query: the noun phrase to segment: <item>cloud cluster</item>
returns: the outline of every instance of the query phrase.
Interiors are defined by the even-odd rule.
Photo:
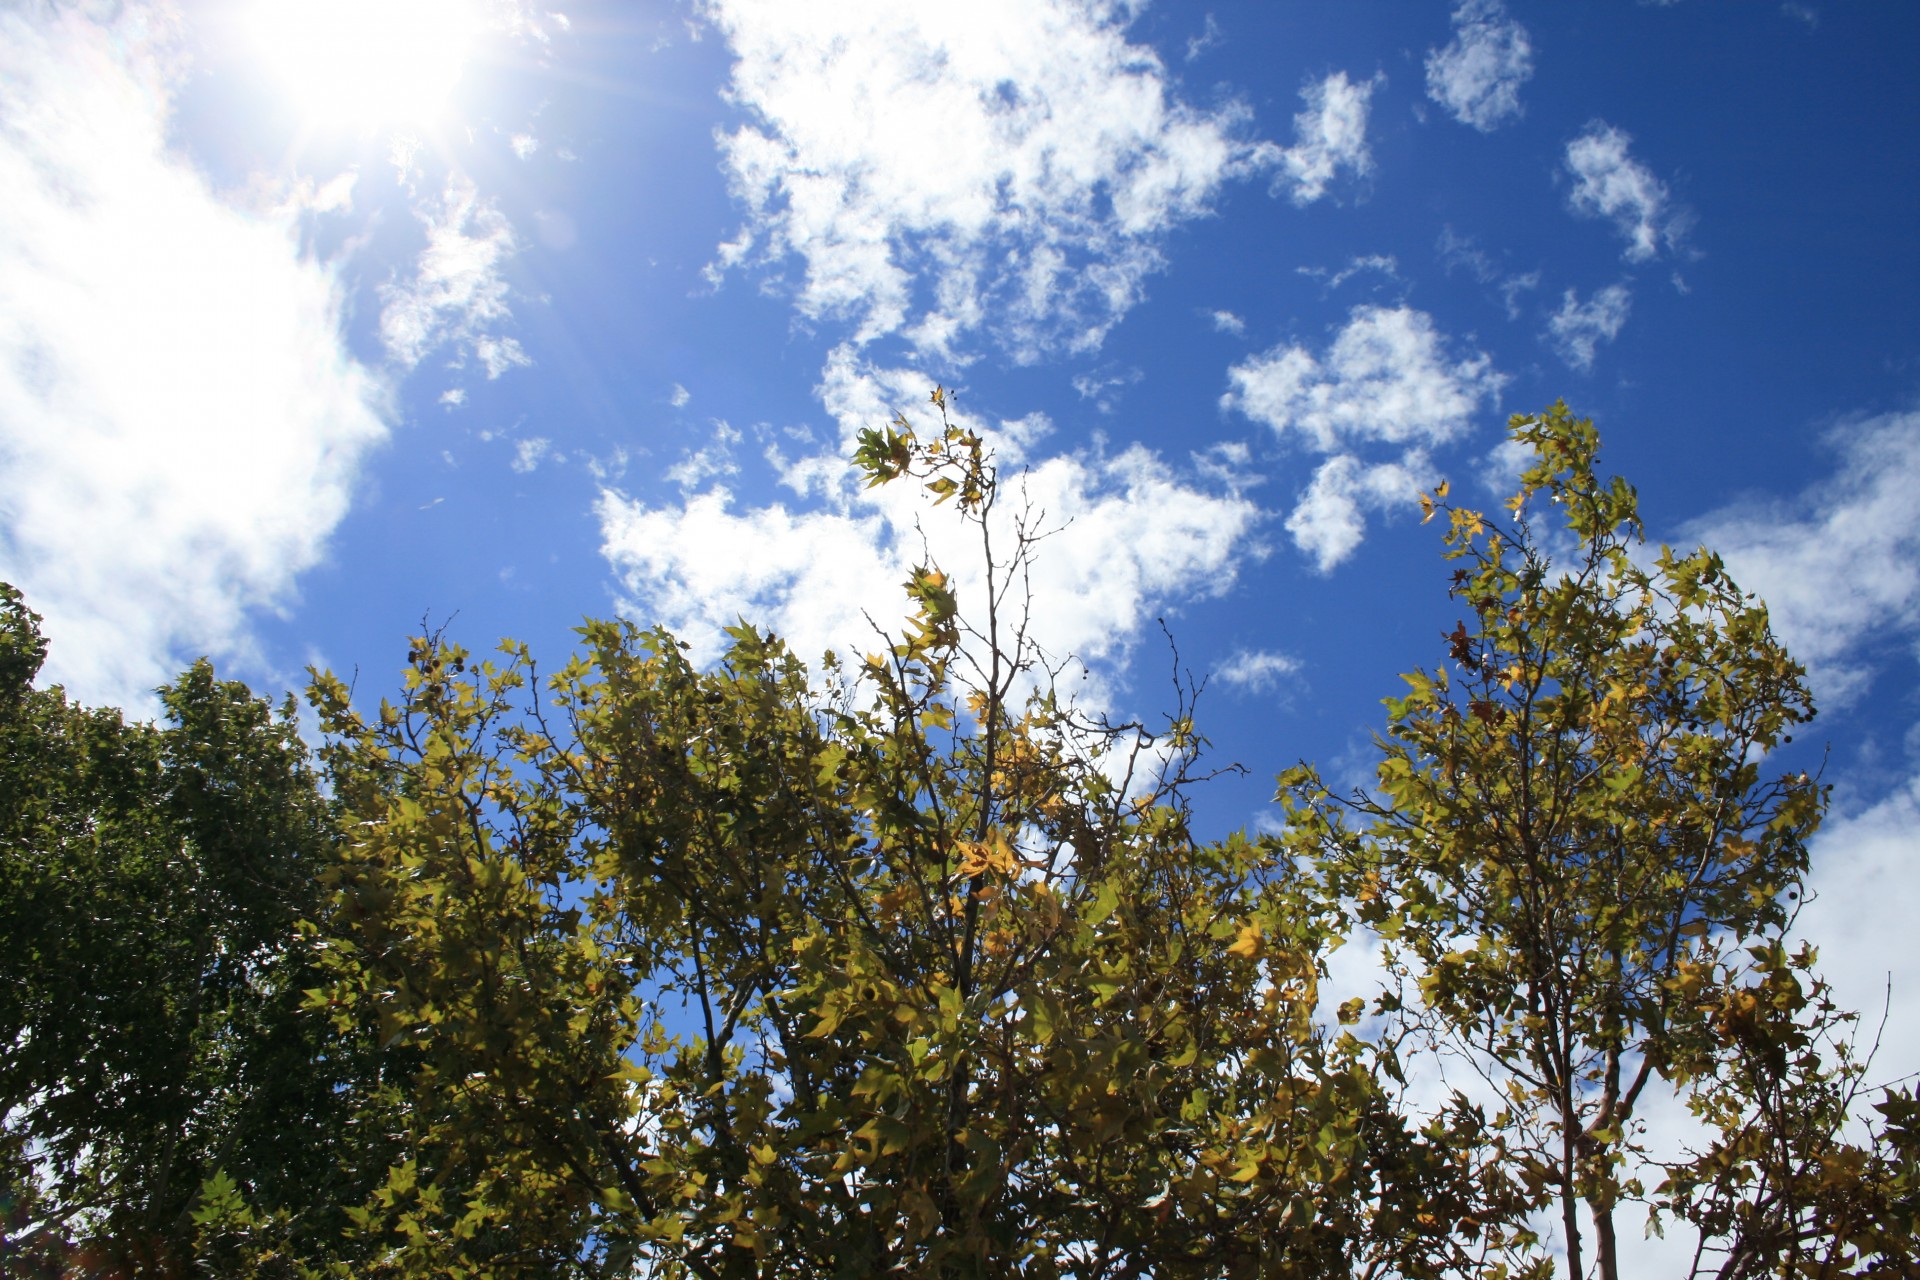
[[[736,57],[728,93],[748,121],[720,138],[724,169],[748,216],[736,237],[721,247],[714,273],[752,263],[776,268],[796,258],[803,272],[793,299],[803,317],[851,320],[856,343],[900,332],[926,352],[963,356],[966,339],[986,330],[1015,360],[1032,361],[1053,350],[1089,350],[1141,299],[1145,279],[1162,266],[1161,242],[1170,228],[1206,214],[1223,183],[1278,163],[1279,148],[1247,138],[1248,112],[1235,104],[1200,110],[1174,98],[1158,56],[1123,36],[1130,8],[1103,0],[999,0],[963,7],[846,0],[797,7],[782,0],[711,0],[705,12],[725,34]]]
[[[1524,113],[1518,91],[1533,75],[1532,46],[1526,29],[1508,16],[1502,0],[1463,0],[1452,13],[1453,37],[1447,45],[1430,53],[1426,61],[1428,96],[1458,121],[1488,133]]]
[[[1424,449],[1460,435],[1482,404],[1496,400],[1504,380],[1483,352],[1454,358],[1429,314],[1404,307],[1357,306],[1330,346],[1318,356],[1299,344],[1283,344],[1232,367],[1221,404],[1327,455],[1286,524],[1295,541],[1325,573],[1350,555],[1364,535],[1364,509],[1381,509],[1413,501],[1429,470]],[[1359,454],[1390,445],[1399,456],[1368,464]]]
[[[1556,351],[1569,367],[1581,372],[1591,371],[1600,344],[1615,339],[1627,320],[1631,305],[1631,292],[1625,285],[1616,283],[1602,288],[1585,302],[1580,301],[1575,289],[1566,289],[1561,307],[1549,320],[1549,335]]]
[[[1317,450],[1330,453],[1360,441],[1427,444],[1443,442],[1463,431],[1480,402],[1492,398],[1503,381],[1484,352],[1451,360],[1447,342],[1428,314],[1406,306],[1357,306],[1330,346],[1318,357],[1300,345],[1282,344],[1229,370],[1230,389],[1222,403],[1280,432],[1302,435]]]
[[[1362,178],[1372,171],[1372,161],[1366,135],[1371,95],[1385,80],[1380,76],[1356,83],[1343,72],[1337,72],[1301,91],[1307,108],[1294,117],[1295,143],[1281,154],[1281,170],[1276,187],[1286,190],[1296,205],[1304,206],[1323,198],[1342,170]]]
[[[621,579],[624,613],[667,624],[704,660],[720,651],[723,629],[743,616],[779,632],[809,660],[830,648],[844,654],[870,652],[880,644],[873,624],[896,629],[906,607],[900,585],[914,564],[938,563],[953,577],[964,611],[979,619],[986,582],[978,538],[950,507],[933,508],[910,481],[870,490],[857,481],[841,448],[787,464],[785,481],[798,493],[819,500],[814,509],[736,508],[731,490],[718,483],[674,505],[653,507],[608,488],[598,502],[604,553]],[[1022,521],[1030,532],[1053,531],[1037,548],[1028,591],[1015,591],[1013,609],[1030,597],[1029,633],[1048,653],[1075,656],[1097,669],[1091,700],[1108,706],[1115,690],[1098,678],[1121,665],[1156,611],[1180,600],[1215,596],[1231,587],[1243,559],[1261,553],[1254,536],[1260,513],[1235,485],[1183,474],[1144,447],[1035,458],[1032,451],[1046,424],[1030,418],[1002,422],[955,414],[994,446],[1004,483],[992,530],[1001,556],[1008,553]],[[874,369],[844,347],[830,361],[820,393],[845,442],[858,430],[925,401],[929,381],[916,371]]]
[[[359,460],[386,435],[384,385],[342,347],[339,286],[326,267],[300,256],[296,207],[258,211],[226,203],[167,147],[171,42],[162,15],[131,5],[98,25],[80,8],[0,10],[0,243],[0,574],[25,590],[54,641],[47,674],[87,700],[149,708],[151,690],[195,653],[249,653],[249,612],[283,603],[346,510]],[[309,210],[349,200],[350,188],[334,185],[301,201]]]
[[[1663,244],[1670,248],[1679,244],[1687,219],[1672,207],[1667,185],[1629,155],[1630,135],[1597,119],[1567,145],[1564,164],[1574,183],[1568,199],[1576,214],[1611,220],[1628,243],[1624,258],[1641,263],[1657,256]]]

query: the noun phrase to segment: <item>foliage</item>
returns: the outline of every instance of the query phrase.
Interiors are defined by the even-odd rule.
[[[346,1151],[339,1088],[348,1077],[350,1055],[325,1056],[301,1010],[293,920],[314,910],[325,810],[289,705],[277,710],[198,663],[161,694],[166,724],[127,723],[117,711],[77,707],[60,690],[31,687],[46,650],[35,616],[12,587],[0,586],[0,941],[0,1113],[6,1118],[0,1168],[7,1204],[5,1270],[20,1274],[178,1268],[193,1244],[192,1214],[203,1180],[222,1168],[277,1204],[315,1205],[311,1226],[321,1232],[339,1197],[359,1194],[349,1173],[327,1171]]]
[[[314,684],[350,832],[328,921],[330,983],[314,996],[344,1027],[377,1020],[383,1040],[418,1049],[407,1157],[358,1219],[392,1274],[1248,1276],[1430,1274],[1474,1244],[1448,1241],[1478,1198],[1469,1108],[1415,1125],[1392,1109],[1357,1039],[1332,1042],[1314,1025],[1322,927],[1284,900],[1269,844],[1192,839],[1182,798],[1202,749],[1184,705],[1163,735],[1078,714],[1052,694],[1037,656],[999,606],[1026,569],[1033,538],[1022,523],[1005,553],[995,545],[997,484],[981,440],[945,422],[923,443],[904,420],[862,439],[859,459],[875,482],[913,476],[981,533],[987,586],[977,629],[937,567],[918,568],[906,585],[915,611],[903,635],[847,672],[831,657],[817,682],[779,643],[743,623],[713,670],[695,670],[668,634],[597,622],[539,704],[531,657],[512,644],[498,667],[440,639],[416,642],[403,699],[364,721],[329,677]]]
[[[1423,505],[1446,519],[1453,594],[1472,611],[1447,637],[1448,664],[1407,676],[1408,695],[1389,701],[1376,791],[1337,802],[1308,768],[1282,777],[1292,845],[1313,868],[1317,889],[1379,935],[1393,987],[1375,1010],[1473,1065],[1501,1099],[1500,1144],[1531,1203],[1558,1209],[1569,1275],[1619,1276],[1615,1206],[1640,1198],[1705,1232],[1699,1268],[1725,1276],[1882,1273],[1913,1243],[1911,1210],[1897,1227],[1898,1163],[1840,1140],[1862,1069],[1838,1039],[1846,1021],[1809,973],[1813,957],[1783,948],[1824,789],[1804,772],[1765,777],[1764,758],[1814,714],[1802,672],[1770,632],[1764,607],[1740,592],[1712,552],[1642,554],[1634,492],[1623,480],[1597,477],[1595,430],[1561,406],[1513,420],[1514,438],[1534,452],[1504,520],[1448,503],[1444,485]],[[1709,1149],[1643,1186],[1640,1105],[1654,1080],[1680,1087],[1711,1138]],[[1565,530],[1537,529],[1531,513],[1545,503]]]
[[[1389,703],[1375,791],[1337,798],[1309,767],[1282,775],[1283,833],[1197,840],[1189,807],[1208,771],[1187,676],[1162,727],[1116,722],[1061,698],[1020,607],[1043,528],[1004,499],[985,441],[952,424],[942,390],[926,438],[904,416],[859,438],[854,461],[871,483],[915,483],[978,539],[981,574],[966,600],[940,565],[910,571],[907,623],[858,660],[807,666],[745,621],[718,663],[697,669],[667,632],[589,621],[580,653],[544,679],[525,645],[480,662],[443,634],[413,640],[401,692],[363,714],[341,680],[316,672],[308,693],[326,739],[315,758],[280,709],[197,664],[161,694],[165,723],[138,724],[33,687],[46,645],[18,592],[0,586],[0,1159],[5,1274],[341,1277],[1405,1277],[1554,1275],[1540,1219],[1556,1213],[1571,1276],[1619,1276],[1616,1212],[1634,1202],[1700,1238],[1696,1275],[1910,1276],[1920,1225],[1920,1103],[1890,1092],[1862,1119],[1864,1065],[1808,951],[1785,946],[1825,789],[1765,762],[1814,713],[1801,673],[1711,553],[1642,552],[1633,490],[1597,476],[1595,432],[1560,406],[1513,423],[1535,455],[1503,517],[1430,498],[1468,615],[1446,636],[1447,660]],[[1330,953],[1357,929],[1379,938],[1390,984],[1372,1001],[1322,993]],[[1655,1159],[1648,1091],[1678,1091],[1699,1125],[1696,1149]],[[1483,1078],[1424,1111],[1416,1058],[1436,1052]]]

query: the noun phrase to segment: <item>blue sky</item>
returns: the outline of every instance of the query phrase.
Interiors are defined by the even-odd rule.
[[[150,707],[149,690],[200,652],[265,689],[295,686],[311,661],[386,688],[423,617],[480,647],[511,634],[557,658],[584,613],[670,623],[706,655],[737,614],[781,629],[803,654],[862,643],[863,615],[898,617],[898,583],[921,549],[909,494],[859,492],[844,466],[849,438],[944,383],[1063,532],[1045,546],[1036,626],[1048,644],[1089,660],[1088,697],[1122,714],[1167,707],[1165,617],[1186,665],[1212,677],[1201,725],[1251,775],[1201,797],[1215,829],[1260,821],[1272,772],[1303,756],[1352,776],[1398,671],[1436,660],[1450,613],[1435,532],[1418,525],[1415,487],[1445,478],[1490,502],[1512,468],[1499,449],[1505,416],[1563,397],[1602,427],[1608,464],[1637,483],[1652,537],[1719,548],[1812,670],[1824,717],[1795,767],[1824,758],[1837,797],[1806,922],[1848,1000],[1877,1006],[1894,965],[1896,1014],[1881,1074],[1920,1070],[1920,975],[1905,938],[1920,899],[1920,290],[1920,8],[1872,3],[1111,3],[1100,0],[595,2],[206,0],[196,4],[12,3],[0,15],[0,568],[48,618],[54,678],[85,699]],[[969,571],[945,523],[927,524],[963,586]]]

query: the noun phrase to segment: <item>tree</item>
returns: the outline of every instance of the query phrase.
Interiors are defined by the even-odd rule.
[[[860,660],[807,666],[745,621],[705,670],[665,631],[589,621],[582,651],[546,680],[522,644],[482,663],[442,634],[413,640],[400,695],[363,715],[343,682],[317,672],[308,691],[327,738],[315,761],[293,718],[198,663],[162,693],[166,722],[142,725],[32,686],[46,646],[19,593],[0,587],[0,1138],[7,1273],[526,1277],[1333,1277],[1552,1276],[1537,1218],[1556,1211],[1572,1276],[1618,1278],[1617,1209],[1635,1201],[1699,1235],[1694,1271],[1728,1278],[1910,1275],[1920,1229],[1920,1103],[1890,1092],[1863,1121],[1863,1065],[1807,951],[1784,945],[1824,790],[1805,774],[1767,775],[1767,757],[1814,714],[1801,673],[1710,552],[1642,554],[1632,489],[1597,478],[1595,432],[1560,406],[1513,424],[1535,456],[1503,518],[1431,498],[1469,615],[1446,636],[1447,661],[1390,703],[1376,790],[1338,798],[1306,767],[1282,776],[1283,834],[1198,841],[1189,808],[1207,769],[1188,675],[1163,726],[1113,722],[1064,700],[1020,610],[1041,529],[1030,511],[1009,510],[984,440],[952,424],[938,390],[939,427],[923,438],[904,418],[862,435],[855,460],[873,484],[914,482],[978,537],[983,580],[966,601],[938,565],[910,572],[908,622]],[[1391,983],[1376,1000],[1322,998],[1328,954],[1360,925],[1380,937]],[[1406,1067],[1434,1049],[1483,1073],[1494,1116],[1460,1092],[1423,1112]],[[1649,1091],[1672,1089],[1699,1120],[1698,1149],[1654,1160],[1644,1130]]]
[[[316,1023],[301,1012],[304,956],[293,937],[294,920],[315,910],[326,810],[290,705],[276,709],[199,662],[161,693],[167,723],[141,724],[31,686],[47,651],[38,620],[14,588],[0,584],[0,973],[0,1113],[5,1119],[0,1169],[8,1202],[4,1260],[8,1274],[169,1273],[185,1266],[197,1232],[193,1215],[204,1181],[218,1171],[273,1203],[301,1207],[309,1234],[334,1234],[338,1200],[363,1194],[339,1163],[354,1054],[315,1038]]]
[[[1813,955],[1784,947],[1825,792],[1807,773],[1764,774],[1765,758],[1815,715],[1802,673],[1770,631],[1764,606],[1740,592],[1712,552],[1642,554],[1634,490],[1596,475],[1597,433],[1562,405],[1512,420],[1513,437],[1534,452],[1504,521],[1448,502],[1446,485],[1424,500],[1428,516],[1444,515],[1453,594],[1471,611],[1447,637],[1447,663],[1406,677],[1409,694],[1389,701],[1376,790],[1337,801],[1308,768],[1283,775],[1280,796],[1292,816],[1289,838],[1320,894],[1379,935],[1393,987],[1374,1010],[1474,1065],[1501,1098],[1500,1141],[1531,1204],[1556,1208],[1570,1276],[1619,1277],[1616,1206],[1641,1198],[1703,1233],[1695,1269],[1723,1276],[1899,1274],[1913,1242],[1912,1145],[1842,1141],[1862,1071],[1840,1035],[1847,1020],[1812,974]],[[1643,1185],[1637,1123],[1647,1088],[1679,1088],[1711,1137],[1705,1152],[1658,1170],[1659,1186]],[[1913,1122],[1910,1101],[1884,1102],[1895,1128]],[[1546,530],[1533,517],[1544,504],[1556,513]]]
[[[937,390],[942,427],[923,441],[904,419],[863,436],[857,460],[875,484],[911,476],[979,533],[986,588],[970,614],[936,566],[913,571],[906,630],[849,670],[833,657],[811,674],[775,640],[742,623],[720,663],[699,671],[667,633],[589,622],[585,652],[540,687],[529,653],[510,643],[495,666],[438,637],[415,641],[403,697],[362,718],[337,679],[314,681],[343,828],[334,899],[322,922],[331,981],[313,997],[344,1029],[367,1026],[420,1063],[409,1084],[406,1154],[356,1219],[382,1274],[749,1276],[1426,1276],[1482,1250],[1478,1116],[1464,1105],[1418,1123],[1394,1110],[1360,1041],[1315,1026],[1323,920],[1294,907],[1267,842],[1195,842],[1184,805],[1202,750],[1184,698],[1162,733],[1085,716],[1063,702],[1007,600],[1019,598],[1038,529],[999,513],[1000,489],[982,440],[951,425]]]

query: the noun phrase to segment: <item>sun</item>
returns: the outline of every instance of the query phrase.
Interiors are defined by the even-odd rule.
[[[251,38],[266,71],[315,126],[326,127],[427,126],[445,112],[483,26],[478,0],[258,0],[250,12]]]

